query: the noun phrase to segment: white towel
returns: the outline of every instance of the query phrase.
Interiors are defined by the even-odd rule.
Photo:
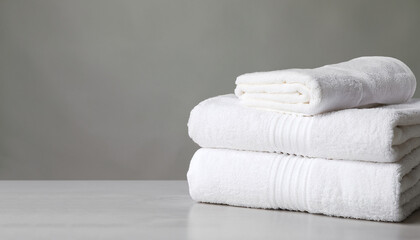
[[[242,75],[237,78],[235,93],[245,105],[253,107],[277,111],[300,113],[306,115],[312,115],[334,110],[358,107],[373,104],[392,104],[405,102],[413,96],[416,86],[416,79],[409,67],[399,60],[391,57],[360,57],[349,61],[325,66],[313,69],[289,69],[276,71],[251,73]]]
[[[374,108],[354,109],[348,109],[307,117],[260,110],[246,107],[241,104],[236,96],[230,94],[209,99],[198,104],[191,112],[188,127],[190,137],[202,147],[213,148],[223,148],[254,151],[280,152],[311,157],[318,157],[334,159],[359,160],[382,162],[395,162],[414,149],[420,146],[420,99],[415,99],[403,104],[383,106]]]
[[[195,201],[258,208],[295,210],[328,215],[380,221],[402,221],[420,206],[420,186],[419,182],[420,174],[420,148],[414,151],[396,163],[375,163],[356,161],[341,161],[321,159],[310,159],[292,155],[268,153],[239,151],[223,149],[200,149],[195,154],[192,160],[187,174],[190,194]]]

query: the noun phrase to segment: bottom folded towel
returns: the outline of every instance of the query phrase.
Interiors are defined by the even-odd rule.
[[[331,160],[316,158],[308,158],[292,155],[241,151],[222,149],[201,149],[196,152],[191,161],[189,170],[187,174],[190,194],[195,201],[246,207],[295,210],[328,215],[361,219],[397,222],[402,221],[420,206],[420,166],[420,149],[415,150],[396,163],[376,163],[356,161]]]

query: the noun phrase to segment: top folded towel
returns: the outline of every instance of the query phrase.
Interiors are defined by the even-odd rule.
[[[359,107],[375,104],[393,104],[405,102],[413,96],[416,86],[416,79],[409,67],[399,60],[391,57],[361,57],[344,62],[311,69],[290,69],[267,72],[250,73],[239,76],[236,81],[235,93],[241,100],[247,106],[275,111],[297,113],[305,115],[312,115],[335,110]]]

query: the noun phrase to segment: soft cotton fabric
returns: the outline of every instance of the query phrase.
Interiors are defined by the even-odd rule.
[[[188,127],[190,137],[202,147],[211,148],[223,148],[253,151],[280,152],[311,157],[318,157],[332,159],[357,160],[379,162],[396,162],[414,149],[420,146],[420,99],[413,99],[406,103],[402,104],[360,109],[348,109],[307,117],[260,110],[246,107],[242,105],[236,96],[231,94],[208,99],[197,105],[191,112]]]
[[[374,104],[393,104],[405,102],[413,96],[416,86],[416,79],[409,67],[399,60],[391,57],[360,57],[349,61],[325,66],[313,69],[290,69],[275,71],[250,73],[239,76],[236,81],[235,93],[242,101],[247,106],[283,112],[292,112],[307,115],[312,115],[335,110],[357,107]]]
[[[239,151],[223,149],[200,149],[194,155],[187,175],[188,179],[190,195],[195,201],[258,208],[295,210],[328,215],[371,220],[397,222],[403,220],[420,206],[420,186],[419,182],[420,174],[420,149],[415,150],[397,163],[372,163],[356,161],[339,161],[316,158],[310,159],[293,155]]]

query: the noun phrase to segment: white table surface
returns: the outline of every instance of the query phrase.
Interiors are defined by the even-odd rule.
[[[0,181],[0,239],[140,239],[323,239],[420,239],[420,211],[416,212],[403,223],[385,223],[330,217],[290,211],[253,209],[195,203],[189,198],[187,183],[183,181]]]

